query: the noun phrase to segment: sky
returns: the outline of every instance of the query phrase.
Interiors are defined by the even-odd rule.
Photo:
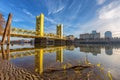
[[[101,33],[101,36],[103,36],[105,31],[110,31],[112,32],[114,37],[119,37],[120,35],[120,0],[0,0],[0,13],[2,13],[6,21],[9,13],[12,13],[13,17],[12,24],[13,27],[25,29],[30,30],[35,30],[36,22],[36,16],[40,15],[42,12],[45,16],[45,29],[44,29],[46,33],[56,33],[56,25],[59,24],[63,24],[64,35],[74,35],[75,37],[79,37],[80,34],[87,33],[91,33],[92,30],[96,30],[96,31]]]

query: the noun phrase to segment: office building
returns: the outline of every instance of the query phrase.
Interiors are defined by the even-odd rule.
[[[106,31],[105,34],[105,38],[112,38],[112,32],[108,31]]]
[[[100,37],[100,33],[96,32],[97,31],[92,31],[92,33],[90,33],[80,34],[80,39],[99,39]]]

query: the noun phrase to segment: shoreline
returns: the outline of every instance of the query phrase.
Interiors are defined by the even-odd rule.
[[[60,70],[52,69],[54,70],[50,69],[47,70],[41,74],[31,72],[26,69],[19,67],[18,67],[14,65],[10,62],[9,61],[0,59],[0,80],[71,80],[69,79],[74,80],[85,80],[83,79],[87,80],[85,79],[89,80],[87,79],[91,80],[98,79],[97,77],[98,75],[104,80],[104,77],[106,77],[102,74],[100,72],[97,67],[93,66],[89,67],[90,66],[81,65],[77,66],[73,66],[70,68],[66,68],[66,69],[64,68]],[[83,68],[84,67],[86,68]]]

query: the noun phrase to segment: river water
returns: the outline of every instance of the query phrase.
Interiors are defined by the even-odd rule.
[[[83,64],[86,64],[86,60],[88,63],[88,60],[90,64],[97,65],[102,68],[103,71],[102,72],[103,75],[107,75],[107,72],[110,72],[111,76],[112,75],[113,80],[119,80],[120,80],[120,60],[119,62],[120,56],[120,46],[118,45],[107,45],[89,44],[72,45],[70,46],[56,46],[38,47],[33,46],[35,45],[27,44],[17,44],[15,45],[10,45],[9,47],[3,46],[5,47],[1,48],[1,51],[10,49],[9,51],[9,55],[8,57],[1,55],[3,58],[4,59],[8,60],[13,64],[17,66],[25,69],[32,72],[32,73],[36,73],[42,75],[46,70],[51,69],[57,70],[62,69],[69,67],[75,66]],[[92,80],[103,80],[98,77],[94,79],[94,75],[92,78]],[[76,77],[73,74],[73,72],[71,72],[71,76],[74,77],[72,76]],[[87,80],[83,78],[79,79],[77,80]],[[58,74],[56,73],[51,76],[56,75]],[[112,80],[112,79],[108,78],[108,80]],[[71,79],[68,80],[75,80],[71,78]],[[88,72],[84,73],[87,74],[88,74]],[[77,72],[76,72],[77,74],[79,73]],[[61,74],[62,74],[63,73],[58,73]],[[63,72],[65,73],[64,70]],[[61,76],[63,75],[59,75]],[[59,77],[58,75],[57,77]],[[87,77],[89,77],[88,75]],[[106,80],[105,78],[104,80]]]

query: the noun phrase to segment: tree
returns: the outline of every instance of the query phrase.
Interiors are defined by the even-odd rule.
[[[4,30],[3,26],[5,25],[5,21],[2,14],[0,12],[0,33],[3,32],[3,28]]]

